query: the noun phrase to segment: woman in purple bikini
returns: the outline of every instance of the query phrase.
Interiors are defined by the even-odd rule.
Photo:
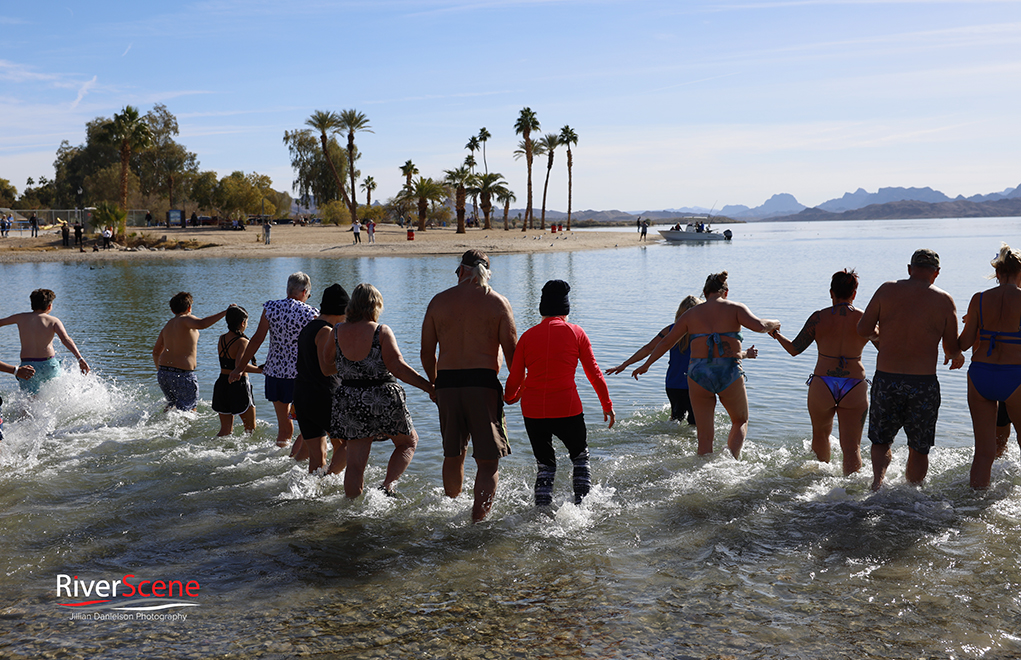
[[[846,476],[861,469],[860,443],[868,406],[865,372],[861,359],[861,351],[867,343],[878,337],[866,338],[859,336],[856,329],[863,312],[853,306],[858,284],[858,277],[854,270],[849,271],[845,269],[832,275],[830,291],[832,306],[812,313],[795,339],[790,341],[777,331],[770,333],[790,355],[797,356],[815,342],[818,349],[818,358],[813,375],[809,377],[808,407],[813,427],[812,448],[819,461],[829,463],[831,458],[830,439],[835,414],[839,423],[839,440],[843,456],[843,471]]]
[[[973,349],[968,372],[968,401],[972,419],[975,439],[975,453],[970,475],[971,486],[976,489],[988,488],[991,477],[991,468],[997,452],[996,426],[998,401],[1003,401],[1011,419],[1021,419],[1021,287],[1021,252],[1004,244],[996,258],[992,261],[998,285],[991,289],[973,294],[959,342],[960,350]]]

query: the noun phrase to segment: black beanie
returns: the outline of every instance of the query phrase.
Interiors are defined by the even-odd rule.
[[[550,280],[543,286],[539,309],[541,316],[565,316],[569,314],[570,310],[570,306],[568,294],[570,290],[570,286],[566,281],[560,280]]]
[[[349,296],[345,289],[339,284],[334,283],[324,291],[321,304],[321,313],[325,315],[344,315],[349,301]]]

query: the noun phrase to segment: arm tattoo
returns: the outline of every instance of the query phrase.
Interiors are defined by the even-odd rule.
[[[819,315],[817,311],[806,321],[805,325],[796,338],[793,340],[792,345],[796,352],[799,354],[809,347],[815,339],[815,330],[816,326],[819,322]]]

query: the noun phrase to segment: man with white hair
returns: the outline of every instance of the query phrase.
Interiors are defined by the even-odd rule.
[[[475,522],[481,521],[490,511],[498,481],[498,460],[510,454],[503,411],[503,392],[498,376],[501,365],[501,350],[508,363],[512,360],[517,338],[512,309],[507,300],[489,287],[490,270],[488,258],[484,252],[473,249],[464,253],[456,271],[459,284],[436,295],[429,304],[423,323],[421,360],[426,375],[436,388],[435,400],[438,406],[444,453],[443,478],[445,493],[453,499],[461,493],[464,477],[464,463],[470,438],[477,467],[472,517]]]

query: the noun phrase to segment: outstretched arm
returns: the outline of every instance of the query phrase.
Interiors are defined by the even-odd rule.
[[[269,323],[264,310],[256,331],[253,335],[240,359],[236,363],[236,367],[228,377],[228,381],[232,383],[238,381],[245,370],[245,365],[249,363],[256,354],[264,341],[269,330]]]
[[[204,318],[190,317],[184,317],[186,327],[193,329],[200,330],[207,329],[220,320],[225,316],[227,309]]]
[[[16,376],[17,379],[27,380],[33,376],[35,372],[35,368],[29,365],[16,366],[0,361],[0,371],[6,372]]]
[[[388,370],[397,378],[409,384],[422,390],[431,396],[434,392],[433,384],[421,375],[409,365],[404,360],[393,334],[389,327],[385,325],[381,325],[380,339],[382,359]]]
[[[768,333],[792,356],[797,356],[809,347],[815,340],[815,330],[820,318],[819,312],[814,312],[807,320],[803,328],[793,342],[781,335],[778,329]]]
[[[965,358],[959,346],[958,330],[956,310],[956,307],[951,297],[947,295],[949,303],[949,312],[946,318],[945,327],[942,339],[944,354],[944,365],[949,363],[951,370],[962,368],[965,362]]]
[[[632,376],[637,379],[639,375],[646,373],[651,366],[656,361],[672,347],[687,331],[687,327],[683,315],[674,325],[673,329],[662,339],[658,343],[649,356],[646,362],[632,372]]]
[[[649,356],[657,345],[670,331],[670,325],[660,331],[657,335],[626,360],[619,365],[605,370],[606,375],[614,375],[622,372],[629,366]]]
[[[977,322],[973,321],[978,319],[979,314],[977,305],[979,304],[979,294],[975,294],[969,304],[968,311],[964,318],[964,327],[958,339],[958,347],[962,352],[974,347],[977,342],[977,338],[978,329]]]
[[[77,347],[66,331],[62,323],[59,319],[55,319],[55,324],[54,328],[57,335],[63,345],[77,358],[79,367],[82,374],[87,374],[90,370],[89,366],[82,356]]]
[[[437,367],[437,360],[436,351],[438,340],[435,327],[435,323],[430,305],[423,320],[421,339],[420,360],[426,376],[431,382],[435,382]]]
[[[738,310],[738,319],[741,325],[753,331],[763,333],[771,333],[780,329],[781,325],[779,321],[775,320],[762,320],[757,317],[743,304],[737,302]]]

